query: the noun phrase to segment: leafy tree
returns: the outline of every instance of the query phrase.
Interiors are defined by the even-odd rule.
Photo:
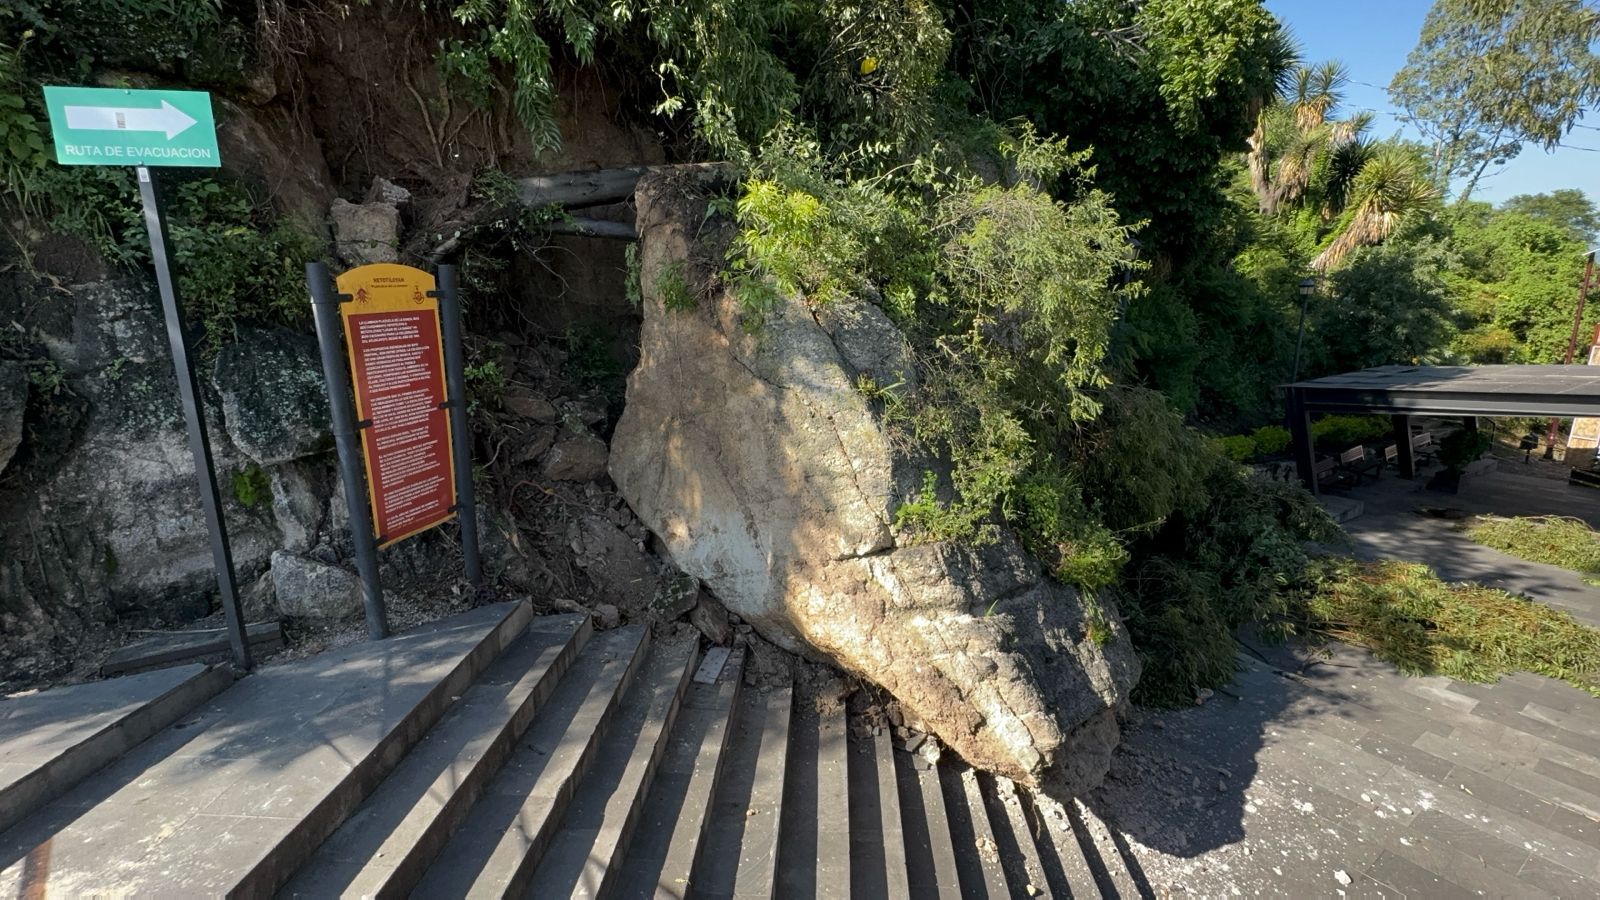
[[[1320,348],[1318,369],[1325,373],[1399,363],[1439,363],[1453,331],[1450,293],[1444,274],[1453,261],[1444,244],[1429,237],[1414,241],[1399,241],[1353,250],[1345,264],[1330,275],[1328,291],[1313,300],[1308,330]]]
[[[1459,201],[1468,199],[1488,169],[1514,158],[1526,143],[1552,150],[1600,95],[1600,57],[1593,49],[1600,32],[1600,11],[1584,0],[1437,0],[1426,18],[1419,42],[1389,86],[1392,100],[1433,144],[1432,170],[1435,183],[1460,182]]]
[[[1576,238],[1585,242],[1593,242],[1600,231],[1600,209],[1579,189],[1559,189],[1552,192],[1531,195],[1523,194],[1514,196],[1503,202],[1500,208],[1504,211],[1524,214],[1532,218],[1565,228]]]
[[[1226,155],[1243,149],[1258,105],[1275,92],[1279,77],[1293,61],[1293,51],[1283,27],[1255,0],[1153,0],[1138,4],[1107,0],[1047,4],[1020,0],[951,3],[952,66],[970,95],[971,109],[998,122],[1023,117],[1044,133],[1067,136],[1075,148],[1092,148],[1096,185],[1110,193],[1125,220],[1148,222],[1140,235],[1146,258],[1206,255],[1209,227],[1224,204],[1225,181],[1217,163]]]
[[[1564,226],[1518,211],[1496,212],[1484,204],[1472,204],[1454,216],[1453,239],[1462,259],[1450,278],[1456,304],[1471,326],[1456,340],[1455,349],[1472,361],[1488,363],[1560,363],[1571,335],[1573,308],[1581,276],[1585,245]],[[1597,316],[1591,306],[1587,320],[1591,325]],[[1589,334],[1587,325],[1579,335]]]

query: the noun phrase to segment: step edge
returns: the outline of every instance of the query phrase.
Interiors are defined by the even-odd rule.
[[[687,869],[682,871],[685,892],[692,889],[694,873],[701,866],[701,856],[706,845],[706,837],[711,825],[711,814],[716,794],[727,772],[729,756],[726,752],[734,734],[733,720],[744,690],[743,670],[746,656],[739,649],[722,671],[730,680],[732,684],[725,713],[717,719],[714,727],[721,728],[721,735],[715,746],[712,765],[706,784],[706,801],[699,823],[685,835],[688,845]],[[663,889],[661,881],[675,857],[673,849],[681,846],[674,840],[669,840],[667,856],[657,877],[656,895],[661,896]],[[672,838],[677,839],[676,827]],[[690,788],[695,784],[691,777]]]
[[[221,666],[209,665],[155,697],[61,751],[57,756],[0,791],[0,833],[5,831],[36,813],[95,773],[99,771],[231,685],[235,680],[231,670]]]
[[[701,657],[697,638],[689,641],[683,669],[653,742],[652,750],[631,802],[618,830],[616,845],[608,857],[595,891],[595,898],[611,897],[616,887],[613,881],[625,862],[640,815],[646,803],[661,762],[669,748],[671,735],[681,711],[684,697]]]
[[[879,807],[879,826],[882,839],[886,884],[889,895],[897,900],[910,897],[910,876],[898,782],[891,729],[885,724],[873,736],[874,761],[878,783]]]
[[[937,763],[923,769],[917,767],[917,754],[903,751],[909,758],[910,771],[920,795],[930,843],[930,851],[934,864],[934,876],[938,897],[960,900],[961,894],[959,867],[957,862],[954,836]]]
[[[516,742],[530,725],[592,634],[592,622],[586,618],[577,621],[553,657],[516,705],[498,725],[481,755],[471,765],[465,775],[448,786],[448,797],[414,842],[392,865],[374,865],[371,860],[360,864],[362,872],[373,871],[380,873],[370,897],[392,897],[407,894],[444,847],[513,750]],[[451,715],[462,709],[485,685],[475,680],[411,749],[450,723]],[[537,617],[479,673],[480,679],[494,668],[517,642],[550,631],[535,630],[543,617]],[[384,786],[381,781],[317,850],[325,847]],[[316,850],[298,872],[317,862]],[[405,757],[385,777],[390,777],[405,764]],[[514,681],[507,690],[508,698],[516,686]]]
[[[769,896],[776,896],[778,858],[782,835],[781,805],[787,779],[787,755],[789,747],[794,698],[794,685],[792,680],[773,692],[782,701],[783,711],[775,715],[770,704],[766,707],[762,722],[764,732],[768,722],[776,721],[781,723],[781,732],[773,735],[774,743],[782,747],[785,757],[783,764],[776,766],[777,775],[773,790],[778,806],[773,812],[772,832],[766,850],[768,862],[763,879]],[[748,892],[738,885],[736,868],[735,873],[735,895],[742,895]],[[761,747],[765,748],[767,744],[764,733]],[[752,801],[755,796],[755,784],[752,788]],[[758,752],[758,772],[760,755]]]
[[[530,837],[522,859],[517,863],[503,885],[481,889],[476,879],[467,891],[468,896],[494,895],[509,898],[522,896],[547,851],[571,803],[578,785],[591,768],[597,747],[609,729],[621,699],[628,691],[653,642],[649,627],[635,626],[641,630],[626,668],[610,692],[584,747],[570,770],[562,776],[553,793],[549,814]]]
[[[230,898],[271,897],[314,855],[315,851],[338,829],[419,740],[440,720],[452,704],[530,623],[533,617],[529,601],[518,601],[416,704],[318,803],[269,849],[224,894]]]

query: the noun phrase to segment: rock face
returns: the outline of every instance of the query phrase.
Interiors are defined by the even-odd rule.
[[[606,444],[589,433],[567,430],[543,456],[543,470],[545,475],[554,480],[579,482],[596,480],[606,475],[608,451]]]
[[[214,382],[220,396],[228,435],[239,449],[261,465],[275,465],[331,449],[330,416],[316,338],[282,329],[246,333],[241,340],[219,350],[214,369]]]
[[[1090,613],[1076,592],[1050,580],[1011,538],[978,550],[942,544],[907,545],[892,526],[895,509],[915,491],[929,462],[900,454],[855,384],[863,373],[883,384],[915,380],[903,339],[882,312],[864,303],[818,316],[798,301],[782,302],[755,334],[742,328],[735,299],[724,295],[688,312],[666,311],[655,289],[661,271],[691,258],[691,245],[704,219],[704,194],[675,172],[641,180],[637,196],[645,304],[640,363],[629,378],[626,408],[611,443],[610,474],[639,518],[662,539],[678,568],[701,579],[724,604],[773,642],[791,650],[825,657],[889,689],[908,711],[971,763],[1060,795],[1077,794],[1099,783],[1118,738],[1117,715],[1138,675],[1138,662],[1115,610],[1104,610],[1112,637],[1102,645],[1089,637]]]
[[[28,380],[25,368],[20,362],[0,361],[0,473],[4,470],[21,444],[23,433],[23,421],[28,395]]]
[[[136,614],[158,622],[186,622],[208,611],[214,589],[212,563],[193,462],[188,449],[160,310],[151,284],[135,279],[73,286],[69,296],[53,295],[60,314],[43,329],[43,340],[88,408],[84,420],[57,444],[31,453],[29,477],[0,484],[0,638],[0,680],[8,662],[39,672],[66,658],[59,651],[86,625]],[[236,565],[242,582],[263,570],[280,537],[265,504],[246,509],[233,496],[231,475],[248,462],[229,441],[214,399],[208,397],[207,415]]]

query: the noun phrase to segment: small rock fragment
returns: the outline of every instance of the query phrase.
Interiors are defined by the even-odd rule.
[[[1334,878],[1339,884],[1347,886],[1352,883],[1352,878],[1347,872],[1341,869],[1336,871],[1334,874]]]
[[[598,604],[593,611],[597,626],[602,630],[614,629],[620,625],[620,613],[617,607],[611,604]]]

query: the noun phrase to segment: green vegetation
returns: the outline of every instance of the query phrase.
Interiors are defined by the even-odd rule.
[[[1285,452],[1279,390],[1295,367],[1298,316],[1306,314],[1300,377],[1389,362],[1553,362],[1564,347],[1570,314],[1581,248],[1600,216],[1576,191],[1515,198],[1498,210],[1469,199],[1480,175],[1524,144],[1548,146],[1596,96],[1594,11],[1570,0],[1440,0],[1394,95],[1432,144],[1373,138],[1370,118],[1341,109],[1346,76],[1338,63],[1301,61],[1286,31],[1258,0],[961,0],[794,4],[780,0],[449,0],[392,0],[438,33],[434,61],[450,93],[481,109],[503,104],[525,127],[535,153],[558,147],[557,70],[587,67],[663,136],[669,159],[733,161],[739,184],[713,203],[700,234],[721,242],[719,272],[667,267],[650,288],[674,310],[693,309],[707,290],[732,290],[745,327],[758,334],[781,303],[875,303],[905,332],[917,371],[907,384],[857,386],[898,437],[938,462],[895,517],[907,540],[993,541],[1007,528],[1059,578],[1124,616],[1147,667],[1140,698],[1170,704],[1232,677],[1232,628],[1246,621],[1293,618],[1314,569],[1302,541],[1337,539],[1338,530],[1302,490],[1256,478],[1237,463]],[[141,266],[148,252],[127,172],[48,166],[39,85],[123,74],[226,90],[238,87],[268,48],[252,46],[258,18],[283,5],[161,0],[25,0],[0,7],[0,226],[23,252],[51,231],[80,237],[116,266]],[[302,321],[300,264],[319,248],[269,211],[267,200],[227,177],[175,175],[166,184],[184,302],[214,347],[244,320]],[[461,240],[463,294],[469,306],[499,295],[555,210],[521,208],[511,178],[497,171],[471,172],[471,199],[492,212]],[[577,381],[619,397],[623,378],[610,341],[577,329],[558,338]],[[1332,416],[1314,423],[1317,444],[1334,451],[1390,434],[1385,418]],[[469,374],[473,396],[492,403],[508,378],[489,345],[477,348]],[[628,297],[639,297],[637,255],[628,256]],[[1320,277],[1306,299],[1298,285],[1312,271]]]
[[[1489,449],[1491,442],[1487,435],[1475,430],[1458,429],[1443,437],[1439,444],[1438,459],[1445,469],[1452,472],[1463,472],[1470,463],[1478,459]]]
[[[688,284],[684,271],[684,263],[680,260],[672,263],[662,270],[657,279],[656,289],[668,310],[680,312],[694,310],[697,305],[697,299]]]
[[[1526,671],[1561,679],[1600,697],[1600,631],[1576,622],[1570,615],[1502,591],[1475,585],[1445,584],[1425,566],[1395,562],[1360,563],[1348,560],[1326,560],[1315,566],[1313,581],[1300,595],[1305,617],[1299,627],[1366,647],[1410,675],[1443,675],[1465,681],[1489,682],[1510,671]]]
[[[253,509],[271,502],[270,477],[260,465],[249,464],[232,476],[232,483],[234,495],[239,504],[247,509]]]
[[[1515,517],[1481,516],[1469,530],[1468,535],[1475,541],[1522,559],[1559,566],[1584,574],[1587,580],[1600,580],[1600,535],[1588,523],[1576,518],[1555,516]]]
[[[469,410],[475,413],[484,405],[498,407],[508,382],[508,376],[497,359],[483,358],[497,347],[504,347],[491,341],[492,346],[488,348],[474,348],[472,361],[462,369],[469,398]]]

